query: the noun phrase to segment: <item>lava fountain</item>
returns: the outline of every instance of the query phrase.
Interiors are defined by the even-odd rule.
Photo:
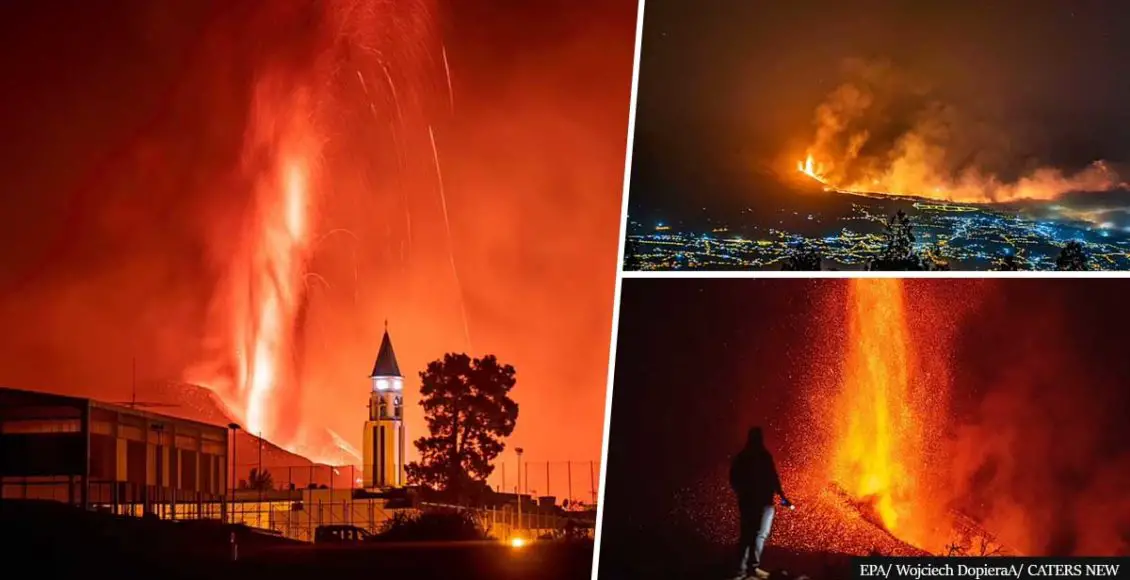
[[[327,216],[327,206],[350,184],[362,181],[375,162],[364,163],[356,151],[360,146],[375,157],[396,158],[404,151],[381,151],[378,144],[362,139],[361,126],[395,133],[397,143],[408,124],[404,118],[416,113],[414,85],[430,49],[442,47],[433,35],[432,0],[416,0],[395,5],[369,0],[349,0],[330,4],[314,3],[264,7],[261,16],[271,27],[280,22],[298,21],[312,42],[295,51],[301,56],[273,55],[257,66],[236,181],[250,196],[237,225],[222,234],[228,238],[219,257],[225,271],[215,296],[209,328],[215,335],[215,359],[187,372],[187,380],[210,388],[249,432],[318,461],[318,456],[341,458],[346,448],[302,414],[303,384],[319,372],[318,361],[304,360],[305,321],[310,300],[307,286],[318,243],[326,230],[335,231]],[[312,440],[320,438],[336,451]],[[364,79],[384,79],[383,84]]]
[[[835,403],[837,422],[832,451],[831,479],[848,495],[861,504],[868,516],[897,538],[925,550],[935,551],[941,548],[949,534],[943,525],[945,509],[932,499],[929,483],[931,439],[936,432],[931,425],[939,419],[931,404],[939,398],[929,390],[945,387],[929,383],[926,372],[921,374],[908,319],[903,281],[896,279],[853,279],[848,287],[848,331],[840,390]]]
[[[826,189],[832,189],[824,175],[824,171],[823,166],[815,163],[812,155],[808,155],[803,161],[798,161],[797,166],[797,171],[816,181],[825,186]]]
[[[243,254],[234,263],[239,280],[236,288],[248,290],[249,302],[240,309],[242,316],[233,317],[233,332],[239,350],[237,380],[241,390],[246,430],[256,434],[268,434],[283,441],[293,438],[294,432],[283,432],[277,413],[271,413],[272,398],[285,395],[280,385],[292,384],[297,378],[291,354],[296,351],[297,328],[295,322],[304,298],[303,283],[309,243],[308,223],[311,198],[312,160],[317,159],[316,135],[307,121],[304,92],[298,92],[283,102],[266,97],[256,99],[245,164],[256,165],[261,150],[275,146],[274,154],[259,171],[254,188],[255,211],[247,229]],[[265,87],[263,92],[272,96],[275,92]]]

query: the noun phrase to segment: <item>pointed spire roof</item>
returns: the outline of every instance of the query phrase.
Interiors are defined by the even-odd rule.
[[[389,334],[387,328],[387,320],[386,327],[380,346],[376,360],[370,377],[402,377],[395,355]]]

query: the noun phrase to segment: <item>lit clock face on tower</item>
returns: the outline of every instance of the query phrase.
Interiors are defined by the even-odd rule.
[[[375,391],[381,392],[386,391],[398,391],[402,389],[402,383],[400,378],[396,377],[380,377],[374,379],[373,387]]]

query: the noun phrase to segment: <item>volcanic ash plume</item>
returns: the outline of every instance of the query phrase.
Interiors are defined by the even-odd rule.
[[[851,61],[846,68],[849,80],[831,92],[815,112],[815,134],[804,159],[798,162],[797,170],[835,190],[912,196],[971,203],[1000,203],[1021,200],[1052,200],[1066,193],[1107,191],[1127,187],[1117,174],[1102,160],[1073,173],[1045,166],[1017,174],[1011,179],[1000,178],[1000,174],[1023,159],[1007,159],[1011,141],[1006,132],[969,116],[952,104],[936,97],[927,84],[902,77],[889,66]]]
[[[938,458],[932,455],[932,445],[938,434],[937,418],[944,416],[944,410],[935,408],[939,390],[946,385],[932,384],[921,374],[908,324],[902,280],[852,280],[848,291],[849,325],[841,389],[836,401],[836,424],[831,459],[831,479],[849,496],[858,500],[878,524],[902,541],[938,554],[950,534],[945,505],[935,501],[929,485],[930,463]]]

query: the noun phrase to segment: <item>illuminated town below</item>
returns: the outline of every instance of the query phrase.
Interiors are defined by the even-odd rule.
[[[835,215],[779,210],[772,220],[777,226],[767,225],[763,215],[756,225],[743,222],[746,213],[729,223],[707,220],[710,224],[686,225],[680,222],[645,223],[629,218],[624,268],[630,271],[669,270],[762,270],[785,269],[785,262],[803,246],[819,255],[824,270],[862,270],[886,246],[886,223],[900,208],[912,219],[916,250],[932,253],[953,270],[993,270],[1005,258],[1015,266],[1007,269],[1055,270],[1057,258],[1069,242],[1079,242],[1086,256],[1086,270],[1130,270],[1130,233],[1119,229],[1095,226],[1085,222],[1056,219],[1057,206],[1041,208],[1051,219],[1028,218],[1020,212],[984,206],[906,199],[893,200],[854,195],[848,211]]]

